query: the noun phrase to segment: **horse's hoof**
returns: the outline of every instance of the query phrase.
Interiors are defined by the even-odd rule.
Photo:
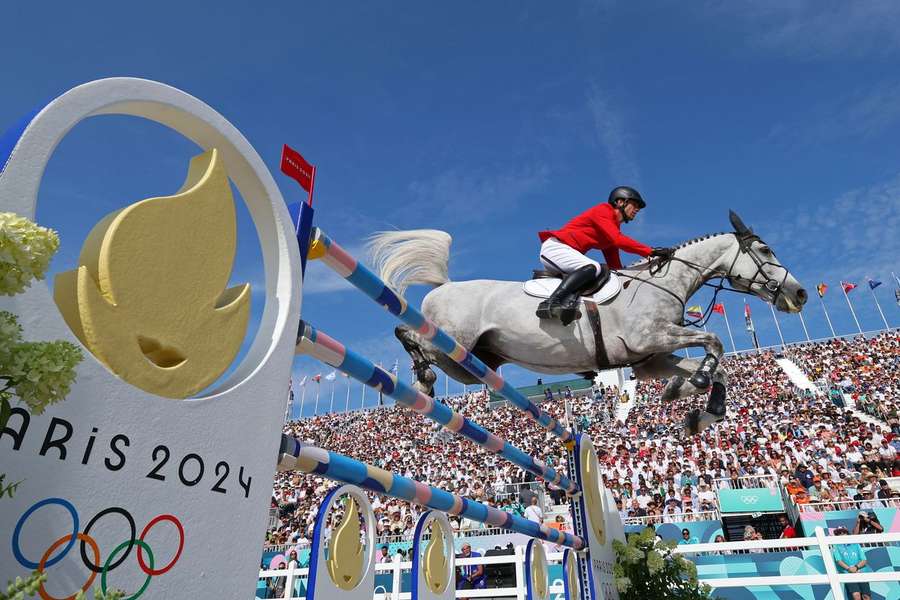
[[[698,409],[693,409],[686,417],[684,427],[685,432],[688,436],[692,436],[702,432],[715,423],[720,422],[724,420],[724,415],[715,415],[705,411],[701,411]]]
[[[700,409],[694,409],[689,412],[685,418],[684,427],[684,432],[689,436],[697,435],[700,431]]]
[[[709,375],[701,371],[693,374],[688,381],[692,385],[697,388],[703,390],[708,389],[711,383],[711,379]]]

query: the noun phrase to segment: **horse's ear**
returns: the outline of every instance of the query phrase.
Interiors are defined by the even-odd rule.
[[[731,209],[729,212],[729,218],[731,223],[734,228],[735,232],[740,235],[745,235],[752,234],[752,231],[746,226],[738,215]]]

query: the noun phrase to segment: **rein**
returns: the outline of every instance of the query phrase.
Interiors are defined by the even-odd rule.
[[[698,319],[690,320],[681,319],[684,326],[704,327],[711,317],[712,311],[721,290],[753,296],[758,296],[753,290],[753,285],[758,285],[772,294],[771,300],[773,304],[783,292],[783,286],[788,274],[787,268],[767,261],[762,261],[750,247],[753,241],[763,241],[753,233],[740,234],[734,233],[739,243],[739,247],[727,271],[713,269],[673,255],[667,258],[658,258],[648,263],[648,271],[651,277],[646,279],[618,271],[617,275],[653,286],[669,294],[680,303],[684,314],[687,298],[683,299],[672,291],[652,281],[670,262],[677,261],[699,272],[704,280],[700,287],[709,287],[714,290],[712,298],[707,306],[704,316]],[[758,268],[751,279],[731,273],[740,254],[748,254]],[[780,282],[766,274],[762,267],[766,265],[782,268],[785,273]],[[737,289],[731,284],[731,280],[747,281],[747,290]],[[765,282],[756,280],[761,272],[765,278]],[[710,282],[717,279],[716,283]]]

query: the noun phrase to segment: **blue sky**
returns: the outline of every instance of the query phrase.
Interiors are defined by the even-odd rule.
[[[837,284],[841,278],[862,284],[866,275],[885,281],[877,292],[891,326],[900,324],[890,272],[900,272],[900,145],[900,8],[895,2],[762,2],[632,3],[603,1],[564,3],[255,3],[218,2],[214,9],[189,3],[153,2],[138,7],[115,3],[5,6],[0,49],[4,60],[0,128],[12,123],[36,105],[84,81],[115,75],[142,76],[175,85],[211,104],[243,132],[270,167],[289,202],[301,199],[300,189],[277,172],[280,146],[287,141],[317,165],[317,222],[344,246],[358,251],[369,232],[389,228],[440,228],[454,235],[451,278],[522,279],[537,262],[537,230],[556,226],[605,197],[614,184],[639,187],[650,205],[626,231],[649,245],[664,245],[727,228],[727,210],[732,207],[772,245],[781,259],[811,292],[819,280],[831,284],[825,302],[839,335],[856,329]],[[58,229],[64,241],[53,271],[72,268],[87,230],[106,212],[146,197],[174,192],[196,147],[161,127],[124,117],[104,117],[81,124],[62,143],[47,170],[37,215],[42,223]],[[315,264],[306,283],[303,317],[378,362],[409,366],[391,332],[395,321]],[[252,226],[242,212],[234,282],[261,283],[260,255]],[[864,330],[883,327],[868,289],[862,286],[851,295]],[[751,301],[762,344],[778,342],[768,307]],[[743,297],[727,296],[725,300],[739,349],[751,344],[739,321]],[[805,312],[812,338],[829,335],[817,297]],[[788,341],[804,337],[796,316],[778,315]],[[297,359],[294,376],[329,371],[308,359]],[[514,368],[503,373],[524,385],[535,376]],[[710,324],[729,344],[720,318]],[[426,290],[413,289],[409,298],[418,303]],[[343,408],[344,384],[339,378],[338,397]]]

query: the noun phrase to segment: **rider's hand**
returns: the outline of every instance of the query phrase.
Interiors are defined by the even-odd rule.
[[[675,250],[670,247],[656,247],[651,250],[650,256],[653,257],[671,258],[674,254]]]

